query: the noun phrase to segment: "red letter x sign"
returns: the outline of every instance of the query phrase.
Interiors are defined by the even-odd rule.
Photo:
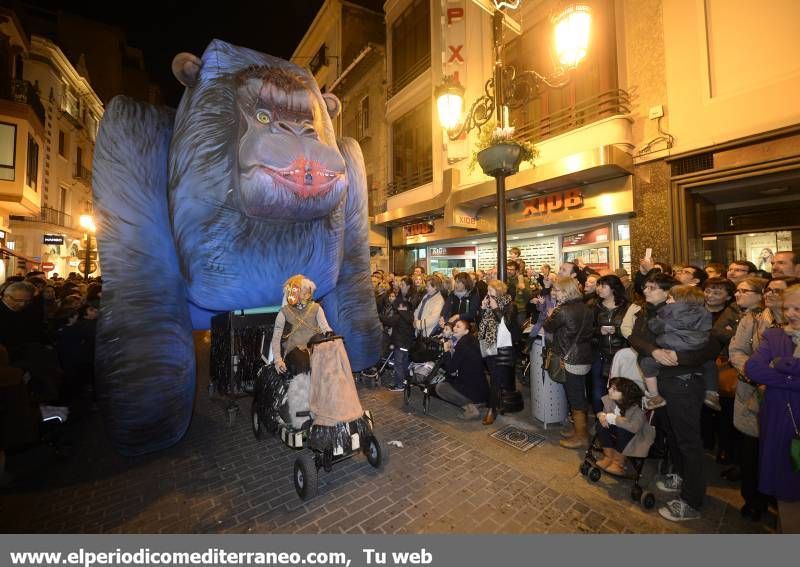
[[[451,50],[451,55],[447,63],[453,63],[455,62],[460,63],[464,63],[464,60],[460,53],[463,48],[463,45],[453,46],[451,45],[447,47]]]

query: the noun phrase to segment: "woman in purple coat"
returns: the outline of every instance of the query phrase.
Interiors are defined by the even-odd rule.
[[[794,285],[784,291],[784,318],[787,323],[783,328],[766,329],[758,348],[745,365],[746,374],[754,381],[765,386],[765,396],[759,413],[760,441],[759,491],[775,496],[778,502],[779,528],[783,533],[800,533],[800,472],[795,472],[790,457],[790,444],[800,426],[800,285]]]

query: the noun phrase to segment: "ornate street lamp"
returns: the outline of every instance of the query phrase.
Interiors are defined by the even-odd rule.
[[[86,251],[84,264],[84,279],[88,282],[90,270],[90,265],[92,234],[96,233],[96,226],[92,216],[88,214],[84,214],[80,216],[79,221],[80,226],[85,230],[86,238]]]
[[[445,77],[443,84],[436,89],[437,107],[441,124],[446,129],[451,140],[455,140],[475,129],[479,130],[494,116],[498,127],[504,130],[508,128],[507,109],[519,108],[539,96],[547,88],[559,88],[565,86],[571,78],[570,71],[576,67],[587,54],[591,27],[591,15],[589,7],[583,4],[572,4],[559,11],[553,19],[555,34],[555,51],[560,65],[552,75],[548,76],[529,70],[518,73],[514,67],[503,63],[503,35],[504,15],[501,8],[516,9],[521,0],[494,0],[493,31],[494,68],[493,75],[484,85],[484,93],[473,102],[463,119],[459,119],[463,104],[464,88],[451,77]],[[502,143],[490,147],[479,153],[478,160],[485,174],[495,177],[496,182],[498,261],[498,280],[506,280],[505,178],[518,172],[521,148],[513,143]]]

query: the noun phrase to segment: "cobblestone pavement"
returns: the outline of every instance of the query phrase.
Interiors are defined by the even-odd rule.
[[[373,412],[382,441],[401,440],[403,448],[391,446],[392,454],[383,471],[374,470],[361,455],[337,465],[330,474],[321,471],[319,496],[305,504],[296,496],[290,476],[296,454],[274,437],[258,442],[250,431],[248,397],[239,401],[242,413],[231,427],[227,425],[223,401],[210,399],[201,380],[195,414],[188,433],[178,445],[158,453],[136,458],[122,458],[109,449],[98,414],[91,414],[71,428],[76,444],[71,460],[55,462],[49,454],[10,458],[12,472],[29,476],[30,481],[0,493],[2,532],[147,533],[518,533],[540,532],[598,533],[665,532],[714,533],[770,531],[774,528],[740,519],[738,487],[719,479],[719,467],[709,459],[709,496],[702,520],[677,524],[662,520],[655,511],[644,511],[628,497],[630,486],[604,477],[593,485],[578,473],[580,454],[557,447],[558,430],[543,431],[531,421],[528,409],[514,416],[501,416],[492,428],[478,422],[461,422],[457,409],[433,399],[429,416],[423,414],[419,392],[405,407],[402,394],[361,387],[362,405]],[[547,443],[523,453],[488,436],[509,422],[545,435]],[[648,486],[653,487],[654,466],[647,465]],[[661,504],[665,495],[656,492]]]

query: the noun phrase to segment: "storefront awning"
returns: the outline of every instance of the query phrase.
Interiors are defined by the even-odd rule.
[[[413,203],[407,206],[394,208],[374,216],[374,223],[388,227],[399,226],[440,216],[444,213],[445,205],[450,197],[455,176],[458,172],[450,168],[443,171],[442,191],[430,199]]]
[[[40,259],[35,259],[24,255],[14,250],[7,248],[3,246],[0,246],[0,255],[5,258],[14,257],[23,260],[28,264],[35,265],[39,265],[42,263]]]
[[[615,146],[603,146],[574,154],[536,167],[524,170],[506,179],[506,198],[510,200],[520,199],[543,194],[554,190],[585,185],[633,174],[633,157]],[[466,205],[476,208],[495,205],[496,201],[496,185],[493,179],[464,189],[453,192],[451,200],[454,205]]]

